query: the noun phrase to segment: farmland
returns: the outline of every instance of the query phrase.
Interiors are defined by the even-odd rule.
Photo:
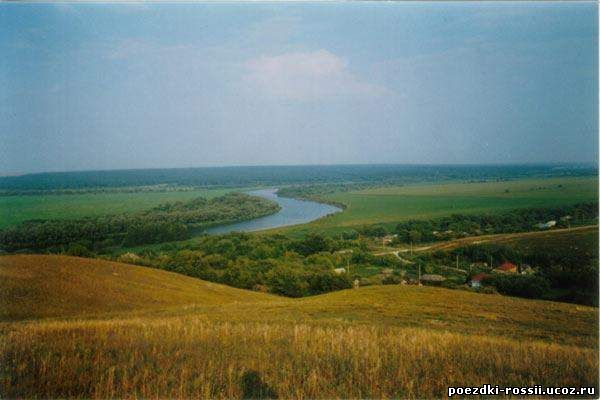
[[[3,294],[10,290],[11,296],[2,298],[2,309],[9,309],[2,324],[0,393],[5,397],[105,397],[244,398],[261,391],[263,397],[301,398],[322,396],[330,398],[399,397],[409,398],[442,397],[448,385],[490,383],[502,385],[553,384],[597,387],[597,308],[415,286],[367,287],[296,300],[234,289],[156,270],[105,261],[53,256],[1,256],[0,273],[13,281],[1,280]],[[82,301],[93,308],[68,306],[72,301]],[[52,303],[36,302],[35,298],[55,297]],[[24,300],[19,304],[12,302],[16,297]],[[96,290],[93,281],[101,282]]]
[[[495,213],[519,208],[538,207],[549,207],[589,201],[594,202],[598,200],[598,181],[596,177],[586,178],[566,178],[526,179],[500,182],[420,184],[374,188],[358,191],[338,192],[317,196],[320,200],[347,205],[342,213],[335,214],[306,225],[280,229],[276,231],[294,236],[316,231],[324,233],[334,234],[348,228],[355,228],[363,225],[384,223],[391,227],[399,221],[410,219],[425,219],[457,214],[472,214]]]
[[[426,183],[390,186],[376,185],[372,188],[354,191],[339,191],[318,196],[318,200],[346,205],[346,209],[341,213],[329,216],[309,224],[274,230],[294,236],[299,236],[309,232],[336,233],[348,228],[354,228],[364,225],[382,223],[392,226],[397,222],[408,219],[423,219],[459,213],[475,214],[489,212],[500,212],[522,207],[537,207],[554,206],[589,201],[597,201],[598,182],[596,177],[560,177],[539,179],[518,179],[509,181],[480,183]],[[73,194],[0,196],[0,230],[27,220],[42,219],[74,219],[141,211],[169,201],[186,201],[197,197],[214,198],[227,192],[248,190],[248,187],[231,187],[223,189],[204,189],[181,191],[123,193],[118,192]]]
[[[24,221],[38,219],[76,219],[87,217],[118,214],[141,211],[166,202],[190,200],[199,197],[212,198],[220,196],[232,190],[230,189],[200,189],[202,190],[161,192],[73,194],[0,196],[0,229],[17,224]]]

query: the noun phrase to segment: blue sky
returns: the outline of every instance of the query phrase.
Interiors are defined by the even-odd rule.
[[[325,3],[243,3],[17,4],[4,2],[0,9],[0,174],[46,171],[189,166],[370,163],[481,163],[596,162],[598,155],[598,12],[596,2],[558,3],[363,2]]]

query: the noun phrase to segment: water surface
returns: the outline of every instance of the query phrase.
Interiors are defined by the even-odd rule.
[[[318,202],[281,197],[276,194],[277,189],[263,189],[247,192],[250,195],[262,197],[275,202],[279,204],[281,208],[280,212],[263,217],[231,224],[216,226],[203,231],[210,234],[222,234],[235,231],[242,232],[247,232],[300,224],[309,222],[330,214],[341,211],[340,208],[328,204],[318,203]]]

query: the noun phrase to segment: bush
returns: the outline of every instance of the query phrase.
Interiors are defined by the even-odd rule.
[[[531,275],[527,276],[519,275],[506,274],[504,275],[497,275],[485,280],[484,283],[491,283],[502,294],[528,298],[542,298],[550,294],[550,284],[548,280],[539,276]]]
[[[343,240],[354,240],[358,238],[359,234],[356,230],[351,230],[347,231],[343,231],[341,235]]]
[[[309,294],[319,294],[334,291],[351,288],[352,284],[350,277],[346,274],[337,274],[331,271],[324,271],[322,272],[310,274],[308,278],[308,288]]]
[[[361,234],[368,237],[382,237],[387,235],[388,233],[387,229],[383,226],[379,225],[374,225],[370,226],[366,226],[361,228],[360,231]]]
[[[83,257],[90,257],[91,253],[89,249],[83,244],[78,242],[79,243],[75,243],[71,244],[67,250],[67,254],[72,256]]]
[[[480,288],[479,288],[478,292],[485,294],[498,294],[498,292],[495,287],[491,286],[484,286]]]
[[[307,294],[307,283],[300,274],[290,267],[286,266],[279,266],[267,273],[267,283],[272,293],[278,294],[290,297],[301,297]]]
[[[303,255],[306,256],[313,254],[330,250],[330,245],[329,240],[320,235],[316,234],[308,234],[305,239],[295,242],[292,246],[294,250]]]

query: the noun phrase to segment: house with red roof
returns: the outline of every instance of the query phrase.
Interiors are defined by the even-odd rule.
[[[471,279],[469,283],[472,288],[480,288],[482,284],[482,281],[488,277],[489,275],[485,273],[479,273],[471,277]]]
[[[508,262],[505,262],[493,271],[500,273],[517,273],[518,269],[516,265],[512,263]]]

